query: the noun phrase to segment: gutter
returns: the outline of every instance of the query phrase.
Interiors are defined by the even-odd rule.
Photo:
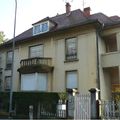
[[[103,30],[111,28],[116,27],[120,27],[120,21],[116,22],[115,22],[111,24],[105,24],[103,29],[105,29]]]

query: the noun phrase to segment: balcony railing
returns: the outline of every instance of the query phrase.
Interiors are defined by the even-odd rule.
[[[43,65],[52,66],[52,59],[50,58],[43,58],[35,57],[37,58],[33,58],[21,60],[20,65],[21,67],[26,66],[40,65]]]
[[[20,68],[17,70],[21,73],[27,73],[42,72],[48,72],[52,70],[53,69],[52,62],[52,58],[46,58],[40,57],[36,57],[34,58],[24,59],[20,61]]]

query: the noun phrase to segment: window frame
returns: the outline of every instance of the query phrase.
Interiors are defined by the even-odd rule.
[[[65,71],[65,83],[66,91],[69,92],[68,90],[73,90],[71,88],[67,88],[67,74],[71,72],[75,72],[76,73],[77,83],[77,88],[73,88],[73,89],[77,89],[78,90],[79,85],[78,74],[78,70],[68,70],[70,71]]]
[[[2,89],[2,81],[3,83],[2,77],[3,75],[1,71],[0,73],[0,92]]]
[[[77,37],[69,37],[71,38],[66,38],[65,41],[65,61],[74,61],[78,60],[78,41]],[[70,57],[72,58],[67,58],[67,53],[68,55],[67,51],[68,53],[68,48],[67,41],[71,40],[72,39],[76,40],[75,41],[75,45],[76,53],[75,58],[73,57],[74,58]],[[76,39],[74,39],[74,38],[75,38]]]
[[[20,91],[37,91],[44,92],[48,92],[48,81],[49,83],[48,78],[48,73],[30,73],[33,74],[33,75],[35,79],[34,78],[35,86],[34,85],[35,89],[33,90],[24,90],[23,87],[24,89],[23,85],[24,87],[23,83],[24,85],[24,80],[22,79],[22,75],[25,76],[23,75],[28,75],[30,74],[21,74],[20,85]],[[46,87],[45,85],[46,89],[47,90],[40,90],[41,88],[39,90],[39,82],[42,80],[40,79],[39,78],[39,74],[45,74],[47,79],[46,80]]]
[[[49,25],[50,27],[49,22],[50,21],[45,21],[34,25],[33,28],[33,36],[36,35],[48,32],[49,30]],[[46,24],[47,24],[47,28],[44,32],[43,29],[43,25]],[[37,32],[35,31],[35,27],[39,26],[37,27],[39,27],[39,31]]]
[[[8,60],[8,53],[12,52],[11,53],[13,58],[13,52],[14,51],[10,50],[8,52],[7,50],[6,57],[6,69],[11,70],[12,68],[12,59],[13,59],[12,57],[11,62],[7,62],[11,60]]]
[[[31,57],[31,50],[30,49],[33,47],[39,46],[43,46],[43,56],[40,58],[44,57],[44,44],[39,44],[30,46],[29,47],[29,51],[28,55],[29,53],[28,58],[35,58],[35,57]],[[40,57],[41,56],[36,56],[36,57]]]
[[[2,53],[0,53],[0,69],[2,65]]]
[[[10,91],[11,89],[11,84],[12,76],[5,76],[4,87],[5,92],[6,91]],[[6,86],[7,81],[6,80],[7,78],[11,78],[10,81],[10,88],[7,89]]]

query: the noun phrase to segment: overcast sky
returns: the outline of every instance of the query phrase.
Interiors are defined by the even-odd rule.
[[[34,23],[45,17],[49,16],[50,17],[57,15],[57,13],[61,14],[65,12],[65,0],[16,0],[18,1],[17,15],[16,34],[17,35],[32,27],[32,23]],[[13,37],[13,30],[14,18],[15,0],[0,0],[0,31],[4,31],[5,34],[8,39],[9,37],[9,39]],[[84,6],[86,7],[90,6],[91,8],[91,13],[103,12],[105,14],[109,16],[117,15],[120,16],[120,0],[84,0],[85,1],[85,5]],[[83,0],[70,0],[66,0],[67,2],[70,1],[71,7],[72,10],[79,9],[83,9]]]

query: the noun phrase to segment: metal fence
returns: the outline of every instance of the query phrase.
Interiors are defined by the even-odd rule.
[[[120,102],[117,102],[117,103],[114,101],[101,101],[101,108],[100,106],[101,110],[101,118],[106,119],[120,119]]]
[[[60,118],[64,119],[67,118],[67,112],[66,105],[66,101],[60,100],[59,100],[57,105],[47,104],[39,103],[38,112],[37,118],[47,119],[47,118],[51,119],[50,118],[54,119],[59,118],[60,120]]]
[[[75,96],[75,105],[74,116],[74,120],[83,119],[90,119],[91,117],[91,98],[90,94],[79,94]]]

